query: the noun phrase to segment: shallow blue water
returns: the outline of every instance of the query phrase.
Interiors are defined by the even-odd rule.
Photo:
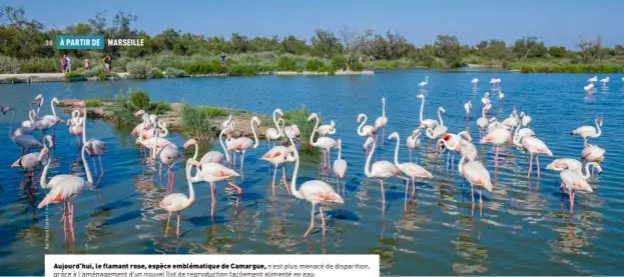
[[[624,168],[619,140],[624,134],[623,84],[614,75],[608,88],[599,88],[589,96],[583,90],[584,81],[592,76],[567,74],[453,73],[416,70],[412,71],[383,71],[371,76],[345,77],[269,77],[173,79],[142,81],[88,82],[1,85],[2,104],[18,107],[15,126],[26,118],[28,102],[39,92],[47,99],[41,113],[50,114],[49,99],[110,97],[131,87],[139,87],[149,92],[153,100],[186,101],[193,105],[223,106],[269,114],[277,107],[285,110],[303,105],[326,120],[335,119],[338,133],[332,137],[343,139],[343,157],[349,164],[345,205],[328,213],[329,232],[324,240],[318,228],[307,240],[301,238],[309,223],[309,208],[278,186],[274,196],[271,191],[271,166],[258,159],[268,150],[265,141],[246,158],[244,192],[236,210],[236,196],[218,185],[215,219],[210,218],[210,196],[207,184],[196,184],[197,202],[182,213],[182,237],[178,240],[171,236],[164,238],[164,211],[153,208],[166,193],[157,179],[150,181],[152,169],[142,164],[129,130],[118,130],[107,122],[88,121],[89,138],[98,138],[108,143],[109,151],[104,158],[106,172],[97,192],[87,191],[77,200],[75,213],[76,243],[66,243],[59,221],[63,206],[58,205],[39,210],[34,208],[46,193],[37,184],[28,189],[22,188],[25,173],[9,166],[19,157],[20,149],[6,137],[0,145],[2,172],[0,178],[0,275],[42,275],[44,253],[373,253],[381,255],[382,275],[440,275],[463,274],[508,275],[612,275],[621,273],[624,223],[624,190],[621,186]],[[415,97],[425,76],[431,77],[426,93],[425,118],[437,118],[436,109],[441,105],[448,112],[442,117],[450,132],[457,133],[467,126],[463,104],[470,99],[474,105],[469,124],[473,138],[479,138],[476,120],[480,115],[481,96],[492,87],[487,82],[492,77],[501,77],[504,103],[492,96],[492,114],[501,121],[509,115],[513,106],[533,117],[532,128],[557,157],[580,158],[583,141],[568,132],[582,125],[592,125],[596,116],[604,117],[603,135],[590,141],[607,150],[602,174],[594,184],[594,194],[578,194],[574,216],[570,219],[568,198],[559,191],[559,174],[544,169],[553,158],[540,157],[541,177],[538,186],[535,174],[530,184],[526,176],[528,161],[525,155],[507,146],[501,148],[501,162],[493,194],[485,192],[483,214],[471,216],[470,189],[456,170],[447,169],[445,157],[435,157],[423,147],[418,152],[418,162],[436,176],[430,180],[419,180],[416,201],[408,203],[408,211],[404,213],[404,185],[400,179],[387,179],[385,216],[381,212],[381,192],[377,181],[365,178],[363,171],[365,159],[361,146],[364,140],[356,134],[356,114],[366,113],[372,121],[381,114],[380,98],[385,96],[389,121],[386,136],[396,130],[401,136],[401,162],[408,161],[404,138],[417,126],[420,101]],[[71,172],[84,172],[77,155],[76,141],[63,126],[58,126],[54,162],[49,176]],[[322,179],[334,184],[335,180],[319,174],[319,158],[304,156],[299,176],[301,180]],[[374,160],[393,160],[394,142],[386,142],[376,150]],[[480,156],[494,176],[493,146],[478,146]],[[176,166],[176,191],[188,193],[183,170]],[[0,133],[7,133],[10,115],[0,117]],[[475,91],[469,81],[476,77],[482,80]],[[174,142],[181,146],[187,138],[173,135]]]

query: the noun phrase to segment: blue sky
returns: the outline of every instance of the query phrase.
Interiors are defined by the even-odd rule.
[[[50,1],[38,0],[3,0],[3,5],[24,7],[29,18],[34,18],[48,25],[63,27],[85,21],[99,11],[106,10],[110,18],[119,10],[136,15],[140,18],[134,27],[147,31],[151,36],[169,27],[184,31],[211,36],[220,35],[227,37],[233,32],[238,32],[249,37],[278,35],[282,37],[291,34],[308,39],[313,35],[316,28],[329,29],[337,33],[343,25],[355,29],[370,28],[381,34],[388,30],[397,31],[402,34],[411,42],[418,46],[433,42],[437,34],[455,34],[461,43],[473,45],[484,39],[498,38],[510,43],[522,36],[536,36],[548,45],[562,45],[571,48],[580,37],[592,38],[601,34],[605,45],[624,44],[624,30],[620,21],[624,11],[624,0],[585,1],[581,0],[523,0],[519,1],[499,0],[436,0],[422,1],[412,0],[362,1],[348,0],[318,0],[314,1],[292,0],[240,0],[236,1],[186,0],[171,1],[167,0],[115,0],[93,1],[60,0]]]

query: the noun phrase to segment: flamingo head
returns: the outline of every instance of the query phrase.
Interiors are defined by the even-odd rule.
[[[424,94],[419,94],[415,97],[420,99],[424,98]]]
[[[400,135],[396,132],[394,132],[388,136],[388,140],[395,139],[393,138],[398,138],[399,136]]]
[[[385,98],[381,98],[381,102],[384,103],[385,103]]]
[[[372,137],[368,137],[365,142],[363,146],[363,149],[365,152],[368,151],[368,146],[373,143],[374,143],[374,139]]]
[[[332,128],[335,127],[335,122],[336,121],[332,120],[330,121],[330,125]]]
[[[595,167],[598,171],[598,174],[601,175],[602,171],[602,170],[601,166],[597,163],[594,163]]]
[[[439,111],[443,113],[446,113],[446,111],[443,107],[439,107],[438,110]]]
[[[307,121],[310,121],[315,118],[319,118],[318,117],[316,113],[312,113],[307,119]]]
[[[412,133],[411,138],[414,139],[419,135],[421,134],[422,129],[418,128],[419,129],[415,129]]]
[[[43,98],[43,95],[42,94],[38,94],[34,99],[33,103],[37,103],[41,102],[39,100]]]
[[[55,96],[51,101],[56,105],[58,106],[60,102],[59,101]]]
[[[197,142],[195,139],[189,139],[183,146],[184,149],[186,149],[190,146],[198,143]]]
[[[21,160],[22,162],[22,157],[19,158],[19,159],[14,162],[11,166],[12,168],[15,167],[21,167],[22,165]]]
[[[58,123],[62,123],[65,121],[61,119],[62,118],[57,117],[55,122]]]
[[[365,114],[359,114],[357,118],[357,123],[360,123],[361,121],[365,116]]]
[[[229,140],[233,137],[233,136],[232,132],[228,132],[226,136],[228,141]]]
[[[4,116],[7,112],[14,110],[16,109],[14,108],[9,106],[5,106],[5,107],[0,106],[1,109]]]
[[[259,127],[261,125],[261,121],[257,116],[253,116],[251,121],[256,124],[256,127]]]
[[[596,119],[597,124],[600,126],[604,125],[603,124],[603,119],[604,118],[600,117]]]

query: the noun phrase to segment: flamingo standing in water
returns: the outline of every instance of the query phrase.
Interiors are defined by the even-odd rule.
[[[331,135],[336,133],[335,125],[335,121],[331,119],[330,124],[326,124],[322,125],[317,128],[316,127],[316,131],[319,135],[324,136]],[[295,137],[297,136],[292,136]]]
[[[473,86],[473,88],[476,88],[479,81],[479,79],[477,78],[473,78],[475,79],[472,79],[471,83]]]
[[[496,145],[495,164],[496,167],[498,167],[498,159],[499,149],[500,145],[510,140],[511,136],[511,132],[508,130],[504,128],[498,128],[487,134],[480,142],[482,144],[488,143],[492,143]]]
[[[154,134],[158,134],[158,136],[150,137],[147,135],[144,129],[140,129],[140,134],[135,143],[141,143],[145,148],[150,149],[150,152],[152,151],[151,149],[155,148],[159,149],[167,145],[175,145],[169,140],[163,137],[168,135],[169,132],[165,122],[161,120],[156,121],[157,128],[153,129]],[[150,153],[150,156],[151,157],[153,153]]]
[[[43,148],[44,146],[42,142],[41,142],[33,136],[29,134],[20,134],[16,135],[12,130],[12,126],[15,116],[15,109],[12,107],[2,107],[3,114],[9,111],[13,111],[12,116],[11,122],[9,125],[9,129],[8,133],[11,140],[22,148],[22,155],[29,153],[30,149],[35,148]],[[52,147],[53,143],[49,146]]]
[[[40,131],[45,131],[49,129],[52,129],[52,135],[53,141],[55,138],[55,133],[54,126],[59,123],[63,123],[62,119],[56,115],[55,109],[55,105],[57,106],[59,105],[59,101],[57,98],[53,98],[50,103],[51,111],[52,111],[52,115],[46,115],[41,118],[41,120],[36,121],[35,124],[35,128],[39,130]]]
[[[287,190],[288,188],[286,183],[285,162],[294,162],[295,160],[294,156],[292,155],[292,151],[291,147],[295,147],[293,144],[289,147],[278,145],[269,150],[261,159],[269,162],[274,165],[274,171],[272,183],[272,187],[274,190],[276,183],[276,179],[277,169],[279,165],[282,165],[282,170],[283,176],[282,180]]]
[[[158,205],[161,208],[165,209],[168,213],[168,218],[165,230],[164,236],[167,236],[171,218],[172,213],[177,213],[177,223],[176,234],[179,239],[180,235],[180,212],[191,206],[195,200],[195,194],[193,185],[191,181],[192,177],[191,174],[191,170],[193,165],[197,164],[197,161],[192,158],[187,160],[185,169],[186,175],[189,191],[189,197],[181,193],[172,193],[168,195],[161,200]]]
[[[532,121],[532,117],[526,114],[525,112],[521,112],[520,116],[521,120],[521,122],[522,126],[526,126],[530,125]]]
[[[584,143],[584,147],[581,154],[581,158],[589,162],[595,162],[599,163],[603,161],[604,161],[604,157],[606,152],[605,150],[595,145],[591,144],[588,143],[587,139],[585,139]],[[592,174],[593,176],[593,171]]]
[[[482,163],[478,161],[469,161],[465,163],[463,162],[466,160],[466,156],[462,156],[460,160],[458,168],[461,175],[470,183],[471,187],[471,194],[472,204],[473,210],[475,205],[474,198],[474,186],[479,186],[479,204],[481,210],[483,205],[481,188],[485,188],[486,190],[491,192],[493,188],[490,177],[489,173]]]
[[[314,227],[314,218],[315,206],[318,204],[332,203],[343,204],[344,202],[343,198],[337,193],[334,190],[330,185],[323,181],[319,180],[311,180],[304,183],[300,186],[299,190],[297,190],[297,176],[300,163],[300,159],[298,151],[296,147],[292,147],[295,160],[295,166],[290,185],[292,193],[296,198],[306,200],[312,204],[311,213],[311,220],[310,225],[303,237],[306,238]],[[322,222],[322,229],[323,235],[325,235],[326,229],[325,221],[323,213],[323,207],[319,206],[319,212]],[[291,145],[295,145],[292,137],[288,136]]]
[[[283,132],[278,123],[278,116],[279,114],[279,119],[282,119],[283,115],[283,113],[281,109],[275,109],[273,112],[273,120],[276,127],[277,128],[268,128],[266,131],[265,136],[267,140],[267,144],[270,149],[271,145],[271,141],[274,140],[276,141],[282,137]]]
[[[219,163],[204,163],[194,162],[197,167],[198,167],[199,171],[195,176],[191,178],[191,182],[195,183],[196,182],[204,181],[209,183],[211,188],[211,216],[214,216],[214,209],[216,204],[215,191],[216,182],[225,181],[229,185],[235,188],[238,194],[242,193],[242,188],[233,183],[232,180],[241,175],[235,171]]]
[[[430,77],[426,76],[425,81],[419,83],[418,86],[422,88],[420,89],[424,89],[424,87],[428,85],[428,82],[429,78]]]
[[[226,144],[228,151],[233,150],[241,153],[241,166],[240,171],[243,172],[245,155],[248,149],[254,149],[258,147],[259,143],[258,137],[256,132],[256,128],[258,128],[261,124],[261,120],[256,116],[251,117],[251,126],[253,137],[254,135],[254,141],[246,137],[233,138]]]
[[[430,129],[437,127],[438,123],[436,120],[432,119],[423,119],[423,114],[425,102],[425,98],[424,94],[420,94],[416,96],[418,97],[416,98],[422,99],[421,103],[419,119],[420,123],[419,128]],[[429,138],[429,144],[431,144],[431,138]]]
[[[485,92],[484,96],[481,100],[481,102],[485,105],[490,104],[488,103],[492,103],[491,102],[489,98],[489,92]]]
[[[376,161],[371,166],[371,158],[377,144],[375,140],[372,145],[372,149],[368,154],[365,165],[364,170],[366,177],[371,178],[375,178],[379,179],[382,198],[382,215],[385,211],[385,192],[383,180],[392,177],[398,177],[408,181],[408,179],[400,176],[402,171],[392,163],[386,160]]]
[[[84,120],[84,118],[80,117],[80,111],[75,109],[72,113],[72,118],[66,122],[69,127],[69,133],[72,135],[76,136],[76,139],[78,147],[80,148],[82,144],[81,140],[83,129],[82,125]]]
[[[42,152],[29,153],[22,156],[10,166],[12,167],[21,167],[30,175],[34,176],[35,171],[38,166],[43,165],[47,163],[47,159],[49,159],[49,148],[45,144],[41,151]],[[48,141],[50,149],[53,146],[52,137],[46,134],[45,139]]]
[[[87,146],[83,145],[81,152],[82,161],[86,175],[86,180],[81,177],[69,174],[58,175],[52,178],[49,183],[46,183],[48,169],[50,165],[51,159],[48,160],[43,170],[40,180],[41,188],[52,188],[38,206],[39,209],[50,204],[62,202],[64,203],[64,212],[61,220],[64,224],[64,230],[67,231],[66,223],[69,223],[69,228],[71,232],[73,241],[75,241],[74,226],[73,220],[74,214],[74,202],[81,193],[83,191],[87,189],[94,189],[93,180],[85,154]],[[84,108],[85,119],[83,127],[86,129],[86,108]],[[83,141],[86,141],[86,132],[83,131]]]
[[[319,120],[317,115],[314,113],[309,116],[307,120],[310,121],[315,118],[316,120],[315,126],[312,133],[310,137],[310,145],[321,148],[323,152],[323,168],[331,168],[330,161],[330,154],[331,148],[337,148],[338,144],[333,138],[321,136],[314,141],[315,134],[317,129],[319,125]]]
[[[412,198],[414,197],[416,189],[415,180],[417,178],[433,178],[432,174],[421,166],[411,162],[407,163],[399,163],[398,158],[399,151],[400,147],[400,138],[398,132],[393,132],[388,138],[388,140],[396,139],[397,143],[396,144],[394,156],[394,165],[403,173],[411,178],[412,192]],[[409,182],[406,182],[405,199],[407,200],[408,189],[409,187]],[[403,209],[406,211],[407,210],[406,201]]]
[[[601,81],[603,87],[607,87],[606,86],[609,81],[609,77],[606,77],[600,80],[600,83]]]
[[[406,138],[406,143],[409,153],[409,157],[410,163],[412,160],[412,150],[415,150],[420,148],[420,138],[421,130],[420,128],[414,130],[411,135]]]
[[[589,84],[585,86],[584,85],[584,90],[587,92],[591,92],[594,88],[594,84],[592,83]]]
[[[545,154],[551,157],[554,155],[552,153],[543,141],[536,137],[520,137],[516,136],[514,139],[514,144],[520,149],[524,149],[530,153],[530,162],[527,176],[530,177],[532,169],[532,164],[533,156],[535,155],[536,162],[537,168],[537,175],[539,179],[540,173],[539,158],[539,154]]]
[[[469,101],[464,104],[464,108],[466,112],[466,120],[469,120],[470,118],[470,111],[472,107],[472,105],[471,101]]]
[[[385,137],[385,129],[388,120],[385,113],[385,98],[383,98],[381,99],[382,105],[382,115],[376,119],[374,127],[377,129],[382,128],[382,137]]]
[[[86,143],[86,149],[87,153],[91,156],[93,164],[94,164],[94,169],[97,174],[97,170],[95,162],[95,158],[97,156],[99,161],[100,167],[100,174],[102,175],[104,174],[104,170],[103,166],[102,157],[108,150],[107,144],[104,142],[98,139],[92,139],[87,142]]]
[[[26,120],[21,123],[21,127],[19,127],[13,132],[14,136],[18,136],[24,134],[32,134],[36,128],[35,128],[34,124],[35,122],[36,114],[35,110],[31,109],[29,112],[29,120]]]
[[[344,178],[345,175],[348,167],[347,162],[343,159],[341,154],[342,152],[342,141],[343,140],[339,139],[337,140],[338,146],[338,155],[336,159],[333,164],[333,171],[336,176],[336,177],[338,192],[340,192],[340,179]],[[344,195],[345,190],[344,186],[343,189],[343,193]]]
[[[569,198],[570,204],[570,214],[573,213],[575,193],[576,191],[593,192],[591,185],[586,181],[590,177],[589,172],[589,168],[590,164],[594,168],[598,168],[600,174],[602,170],[599,164],[595,162],[590,162],[585,165],[585,174],[583,174],[579,171],[569,169],[561,171],[560,176],[562,181],[561,188],[562,192],[564,192],[564,187],[568,189]]]
[[[593,77],[587,80],[588,82],[588,83],[592,84],[598,81],[598,77],[596,76]]]
[[[580,136],[581,138],[585,139],[591,137],[593,138],[600,137],[602,132],[601,131],[601,127],[603,123],[603,119],[601,118],[597,118],[596,117],[595,122],[596,127],[590,126],[582,126],[572,131],[571,134]]]

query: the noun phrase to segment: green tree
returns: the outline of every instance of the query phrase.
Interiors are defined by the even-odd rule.
[[[311,44],[312,42],[311,51],[312,55],[325,58],[331,58],[342,53],[343,47],[339,40],[332,32],[327,30],[318,29],[315,31],[315,35],[311,39]]]
[[[565,47],[553,46],[551,46],[548,50],[548,54],[549,54],[553,57],[558,58],[562,58],[566,56],[567,55],[567,51]]]
[[[445,60],[447,65],[451,67],[457,67],[462,66],[462,59],[460,45],[455,35],[438,35],[434,44],[435,54],[436,56]]]
[[[366,29],[360,32],[358,32],[346,26],[342,28],[340,33],[345,52],[343,54],[345,57],[347,70],[349,70],[352,63],[358,60],[358,56],[359,56],[369,40],[373,33],[372,29]]]
[[[295,55],[299,55],[303,54],[307,52],[307,46],[304,40],[300,40],[295,37],[296,36],[291,35],[287,37],[280,43],[280,48],[281,52],[286,53],[294,54]]]

